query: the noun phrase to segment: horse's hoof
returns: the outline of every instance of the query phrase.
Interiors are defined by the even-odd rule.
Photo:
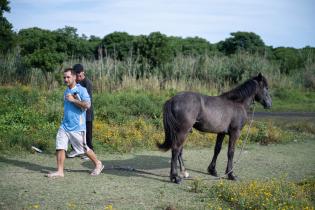
[[[181,171],[181,177],[186,178],[190,177],[189,176],[189,173],[187,171],[183,171],[182,173]]]
[[[235,176],[230,174],[228,176],[228,180],[236,181],[237,180]]]
[[[180,177],[176,176],[175,177],[171,177],[171,182],[178,184],[180,184],[182,180]]]
[[[208,173],[213,176],[217,177],[218,175],[216,170],[214,169],[212,169],[208,168]]]

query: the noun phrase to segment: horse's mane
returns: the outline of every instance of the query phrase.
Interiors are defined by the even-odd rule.
[[[242,84],[231,90],[223,93],[221,96],[225,97],[230,100],[237,102],[242,102],[247,98],[251,96],[255,93],[258,83],[254,80],[256,79],[249,79]]]

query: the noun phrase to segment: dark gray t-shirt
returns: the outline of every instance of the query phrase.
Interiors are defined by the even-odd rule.
[[[91,106],[88,110],[87,108],[86,115],[86,121],[93,121],[94,117],[93,105],[92,100],[92,96],[93,88],[92,83],[89,79],[85,77],[82,81],[79,82],[80,85],[86,88],[89,95],[90,95],[91,102]]]

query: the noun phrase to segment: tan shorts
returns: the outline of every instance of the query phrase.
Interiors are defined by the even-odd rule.
[[[69,140],[72,145],[73,149],[79,154],[83,154],[90,150],[86,143],[85,133],[84,131],[74,132],[68,132],[63,129],[64,128],[59,128],[56,138],[56,150],[63,150],[67,151]]]

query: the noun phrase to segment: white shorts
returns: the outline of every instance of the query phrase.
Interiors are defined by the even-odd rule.
[[[72,132],[68,132],[63,129],[64,128],[59,128],[56,138],[56,150],[63,150],[67,151],[69,140],[72,145],[73,149],[79,154],[83,154],[90,150],[86,143],[86,139],[85,135],[86,135],[84,131]]]

